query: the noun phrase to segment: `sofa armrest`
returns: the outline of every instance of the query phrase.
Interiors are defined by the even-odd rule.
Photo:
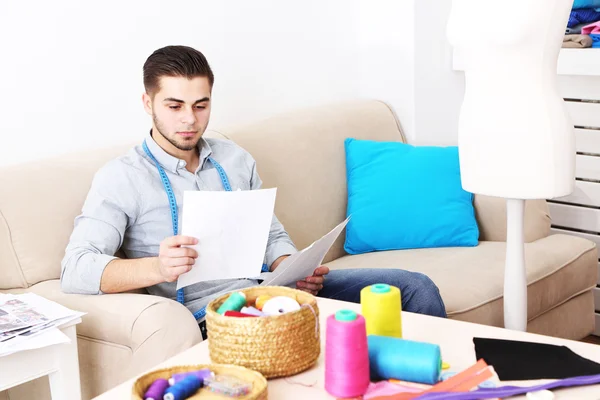
[[[506,241],[507,236],[506,209],[506,199],[475,194],[474,199],[474,203],[477,220],[480,232],[480,241]],[[527,200],[525,205],[524,226],[524,237],[526,244],[545,237],[550,234],[550,227],[551,223],[548,206],[546,200]]]
[[[25,290],[21,289],[6,291],[14,293],[23,292],[32,292],[63,305],[71,309],[87,313],[82,318],[82,322],[77,328],[77,334],[90,339],[129,347],[133,354],[153,337],[161,338],[154,350],[158,353],[171,355],[190,347],[202,340],[196,320],[186,307],[170,299],[144,294],[124,293],[120,294],[88,295],[65,294],[60,290],[60,280],[51,280],[36,284]]]

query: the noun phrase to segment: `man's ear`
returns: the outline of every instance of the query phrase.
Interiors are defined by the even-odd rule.
[[[143,105],[145,110],[148,115],[153,115],[152,108],[152,98],[146,93],[145,92],[142,96]]]

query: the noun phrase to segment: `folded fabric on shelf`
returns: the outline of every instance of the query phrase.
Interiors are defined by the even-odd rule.
[[[585,35],[594,34],[600,34],[600,21],[597,21],[593,23],[585,26],[581,28],[581,34]]]
[[[589,35],[593,42],[591,47],[594,48],[600,48],[600,34],[591,34]]]
[[[579,34],[583,33],[581,32],[583,27],[588,25],[589,23],[587,22],[585,23],[581,23],[576,25],[572,27],[568,27],[565,29],[565,33],[568,34]]]
[[[597,11],[591,8],[584,9],[580,9],[572,10],[570,14],[567,26],[570,28],[574,27],[576,25],[583,23],[592,23],[600,20],[600,12]]]
[[[592,47],[593,41],[591,37],[587,35],[564,35],[562,47],[565,48],[587,48]]]
[[[600,0],[574,0],[573,4],[572,9],[593,8],[600,8]]]

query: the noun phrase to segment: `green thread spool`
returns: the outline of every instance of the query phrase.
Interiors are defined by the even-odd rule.
[[[217,313],[221,315],[228,311],[240,311],[242,307],[246,306],[246,297],[244,293],[240,292],[233,292],[228,298],[222,305],[218,308]]]

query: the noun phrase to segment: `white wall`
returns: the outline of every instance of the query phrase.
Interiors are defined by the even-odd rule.
[[[457,145],[457,138],[458,118],[461,104],[464,96],[464,73],[452,70],[452,49],[446,37],[446,27],[451,7],[451,0],[415,0],[415,73],[414,77],[415,89],[414,139],[416,144],[425,145]]]
[[[85,2],[78,0],[1,0],[0,5],[0,43],[3,56],[0,65],[0,165],[14,164],[81,149],[100,147],[140,140],[149,128],[149,120],[141,106],[142,66],[147,56],[155,49],[170,44],[190,45],[204,52],[213,68],[216,78],[211,126],[247,122],[293,108],[353,98],[377,98],[389,102],[396,111],[410,138],[414,139],[415,120],[414,99],[414,0],[309,0],[294,2],[274,0],[230,1],[182,0],[177,2],[152,0]]]

